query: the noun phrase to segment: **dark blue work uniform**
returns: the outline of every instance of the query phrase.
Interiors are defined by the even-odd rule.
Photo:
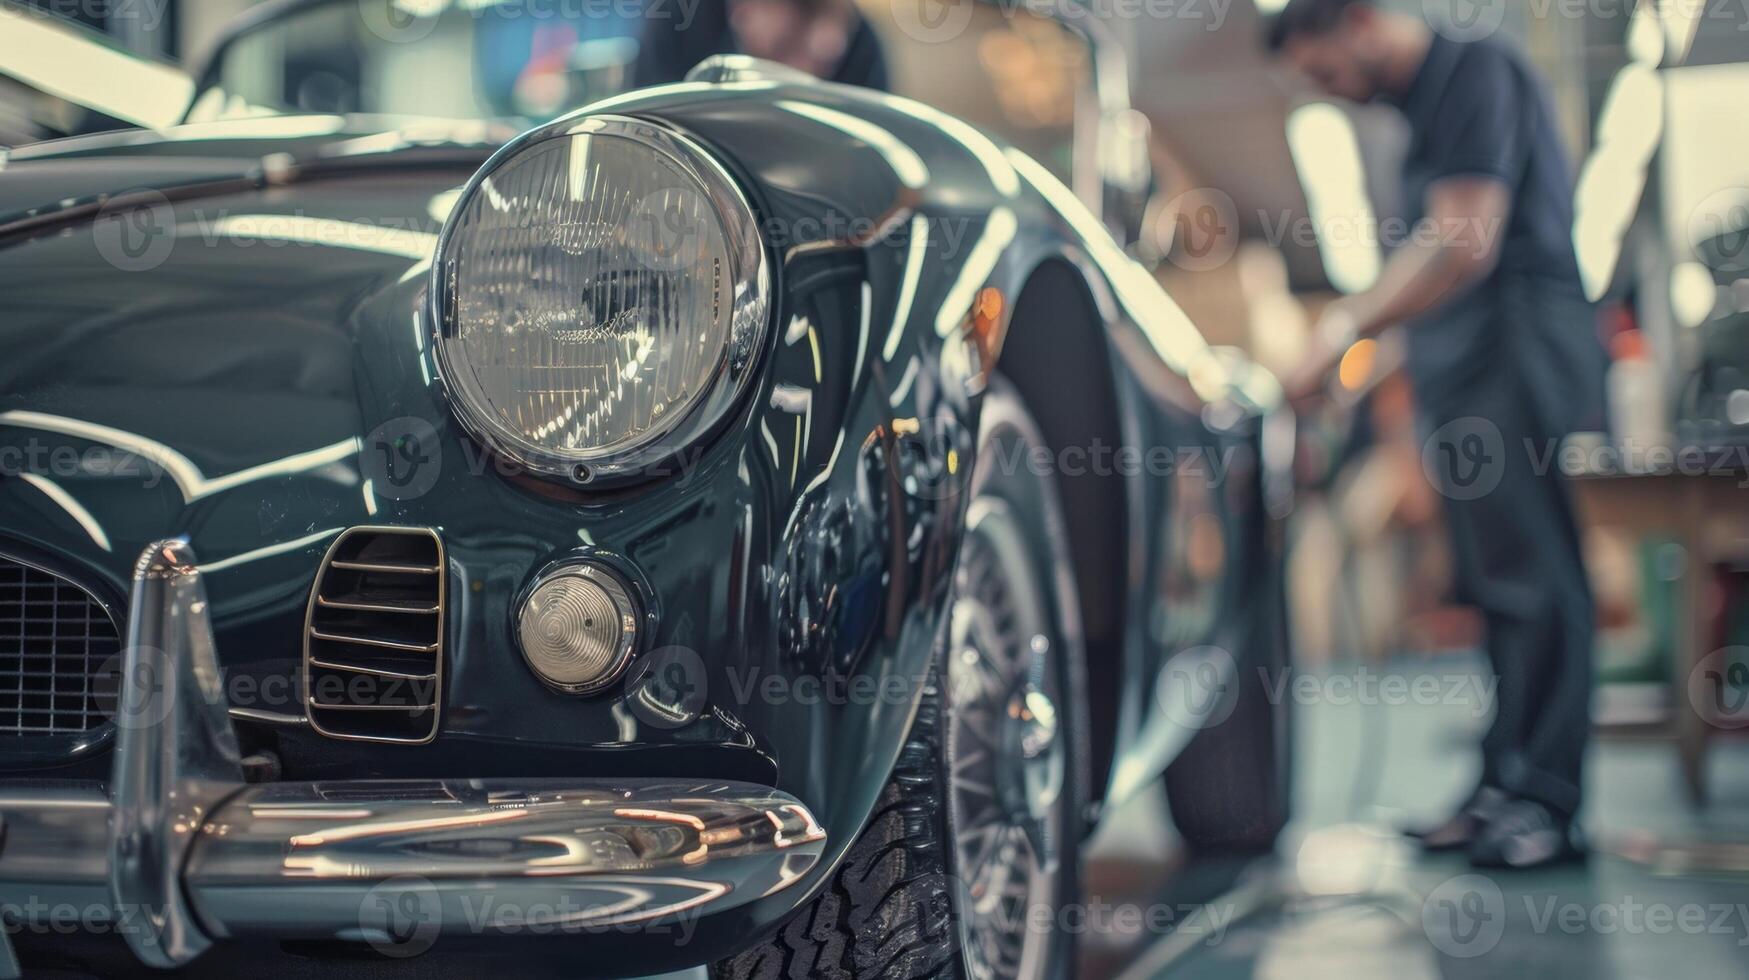
[[[1496,41],[1457,42],[1436,34],[1416,79],[1396,103],[1411,128],[1403,196],[1411,224],[1421,218],[1427,188],[1443,178],[1480,176],[1499,180],[1512,191],[1506,226],[1482,231],[1501,236],[1497,265],[1487,277],[1408,327],[1408,367],[1427,431],[1423,462],[1445,496],[1459,599],[1479,607],[1485,619],[1487,648],[1499,679],[1494,723],[1483,744],[1483,782],[1573,816],[1580,804],[1582,759],[1588,738],[1594,613],[1570,497],[1554,452],[1564,434],[1594,425],[1601,412],[1604,358],[1591,306],[1585,299],[1571,241],[1573,210],[1572,176],[1544,87],[1516,51]]]

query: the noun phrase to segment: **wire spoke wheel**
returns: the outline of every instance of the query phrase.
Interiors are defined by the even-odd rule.
[[[1015,517],[999,499],[986,497],[973,502],[960,570],[959,597],[953,606],[947,660],[949,811],[959,874],[959,919],[968,975],[974,980],[1044,977],[1049,931],[1032,928],[1037,911],[1055,907],[1062,867],[1058,852],[1065,831],[1062,801],[1066,771],[1066,748],[1056,709],[1062,694],[1042,602]]]

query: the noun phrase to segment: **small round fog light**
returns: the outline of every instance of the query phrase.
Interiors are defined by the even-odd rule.
[[[637,614],[628,588],[615,574],[595,564],[568,566],[550,574],[536,585],[522,604],[518,627],[520,644],[529,667],[549,686],[567,693],[583,694],[597,692],[617,680],[630,658],[637,634]]]

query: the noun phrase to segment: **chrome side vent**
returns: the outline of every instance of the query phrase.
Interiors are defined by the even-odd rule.
[[[436,737],[441,699],[446,571],[441,538],[429,528],[355,527],[344,531],[329,549],[317,573],[309,601],[304,646],[304,692],[307,715],[314,730],[334,738],[403,743],[425,743]]]

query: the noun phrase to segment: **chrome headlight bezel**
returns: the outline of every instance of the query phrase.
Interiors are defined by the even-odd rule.
[[[438,379],[455,418],[468,434],[497,454],[533,474],[577,484],[613,484],[658,471],[661,464],[710,436],[727,417],[755,376],[769,334],[771,274],[767,252],[751,202],[716,156],[685,132],[663,122],[620,115],[602,114],[556,120],[523,134],[497,150],[461,190],[440,232],[430,274],[430,333]],[[728,252],[728,334],[708,381],[689,396],[682,407],[637,436],[634,443],[620,447],[562,449],[538,445],[498,423],[462,363],[454,297],[457,284],[457,223],[485,181],[504,166],[541,143],[586,134],[625,138],[667,158],[716,212]]]

